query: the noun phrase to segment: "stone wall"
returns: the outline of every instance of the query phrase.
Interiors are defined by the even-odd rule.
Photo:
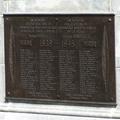
[[[17,120],[15,119],[21,120],[19,119],[28,120],[34,120],[32,119],[38,120],[42,120],[40,119],[47,120],[70,120],[68,119],[77,120],[81,119],[88,120],[104,120],[110,118],[114,118],[112,119],[119,118],[120,120],[120,21],[120,0],[0,0],[0,112],[1,110],[0,116],[0,120]],[[90,107],[71,106],[43,105],[38,105],[10,103],[4,103],[5,89],[5,78],[4,51],[4,29],[3,18],[3,14],[4,14],[8,13],[18,13],[18,14],[22,13],[26,14],[27,13],[75,13],[99,13],[97,14],[104,13],[114,13],[115,15],[115,44],[116,52],[115,56],[116,62],[116,76],[117,96],[117,104],[118,104],[116,108]],[[30,114],[33,113],[35,114]]]

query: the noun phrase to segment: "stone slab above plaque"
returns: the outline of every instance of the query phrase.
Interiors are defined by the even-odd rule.
[[[115,56],[114,49],[115,51],[114,26],[114,15],[110,14],[99,15],[97,14],[93,15],[81,14],[42,14],[40,15],[4,15],[5,42],[5,54],[6,88],[6,102],[30,102],[35,103],[54,104],[83,105],[87,105],[94,106],[92,105],[109,106],[116,106],[115,64]]]

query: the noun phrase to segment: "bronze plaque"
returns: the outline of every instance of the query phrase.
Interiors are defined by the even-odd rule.
[[[115,75],[114,38],[114,15],[109,14],[103,15],[65,14],[61,15],[55,14],[44,14],[40,15],[4,15],[5,41],[5,48],[6,90],[6,101],[19,102],[46,103],[53,104],[85,105],[89,105],[112,106],[116,105],[115,79]]]

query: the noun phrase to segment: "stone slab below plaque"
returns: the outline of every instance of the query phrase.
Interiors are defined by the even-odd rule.
[[[114,35],[114,15],[108,14],[103,15],[71,14],[62,14],[64,15],[53,14],[49,15],[45,14],[39,15],[4,15],[5,43],[5,48],[6,90],[6,102],[26,102],[52,104],[58,104],[81,105],[86,105],[115,106],[116,104],[115,70]]]

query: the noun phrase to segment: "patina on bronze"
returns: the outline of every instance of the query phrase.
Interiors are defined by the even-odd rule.
[[[115,75],[114,38],[114,15],[90,15],[70,14],[58,15],[54,14],[50,15],[44,14],[46,15],[4,15],[5,35],[5,54],[6,88],[6,101],[19,102],[46,103],[52,104],[87,105],[113,106],[116,105],[115,79]]]

